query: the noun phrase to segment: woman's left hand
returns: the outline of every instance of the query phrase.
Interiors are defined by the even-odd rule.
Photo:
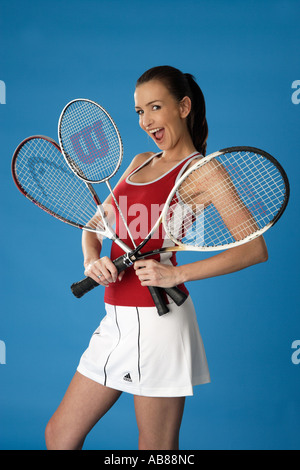
[[[152,259],[148,260],[139,260],[134,263],[134,267],[136,274],[141,282],[141,286],[148,286],[169,287],[173,287],[181,283],[178,277],[179,271],[177,267],[170,265],[163,264]]]

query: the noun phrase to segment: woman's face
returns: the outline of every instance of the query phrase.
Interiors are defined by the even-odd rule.
[[[154,141],[161,150],[167,150],[174,149],[178,143],[189,136],[186,123],[186,118],[190,110],[190,100],[187,96],[179,103],[170,93],[164,84],[158,80],[152,80],[137,87],[135,91],[135,109],[139,116],[139,122],[140,126]]]

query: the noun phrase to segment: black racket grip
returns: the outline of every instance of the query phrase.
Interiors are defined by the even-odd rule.
[[[148,286],[148,289],[151,295],[157,309],[158,313],[160,316],[164,314],[169,312],[169,309],[166,304],[165,300],[163,296],[163,292],[161,288],[152,286]],[[127,269],[128,265],[125,260],[123,256],[122,256],[113,261],[113,262],[119,272],[123,271],[123,270]]]
[[[89,277],[87,277],[83,279],[82,280],[72,284],[71,286],[71,290],[73,294],[76,298],[80,298],[91,290],[100,285],[93,279]]]
[[[148,286],[149,291],[155,304],[159,316],[161,316],[169,312],[169,309],[165,302],[165,300],[163,296],[163,289],[156,287],[152,286]]]
[[[86,278],[82,280],[71,285],[71,290],[73,294],[76,298],[80,298],[91,290],[100,285],[90,277],[86,277]],[[177,287],[171,288],[164,288],[165,291],[174,302],[179,306],[183,304],[187,297],[187,294],[183,292]],[[150,287],[149,286],[149,290],[155,303],[155,298],[159,299],[156,305],[158,310],[162,310],[160,311],[167,310],[163,312],[166,313],[169,311],[166,306],[163,308],[161,300],[162,296],[161,290],[158,294],[157,290],[160,288]]]
[[[80,298],[88,292],[100,285],[90,277],[86,277],[86,278],[82,280],[71,285],[71,290],[76,298]],[[159,315],[162,315],[169,312],[169,310],[165,302],[161,288],[149,286],[148,288],[155,304]],[[121,257],[113,262],[120,273],[124,270],[129,266],[124,263],[123,257]]]
[[[187,294],[183,292],[177,287],[175,286],[176,287],[167,288],[163,288],[165,291],[169,296],[176,304],[178,306],[182,305],[186,299],[187,298]],[[118,272],[120,272],[127,268],[126,262],[123,256],[120,256],[120,257],[116,259],[113,261],[118,270]]]
[[[176,304],[178,306],[182,305],[184,303],[188,296],[185,292],[181,291],[177,286],[170,288],[164,288],[164,290],[168,295]]]
[[[71,290],[76,298],[80,298],[88,292],[99,285],[96,281],[89,277],[82,280],[71,285]],[[157,309],[158,313],[160,316],[164,314],[170,312],[164,300],[162,292],[159,288],[150,286],[148,288],[150,292]]]
[[[99,284],[91,278],[87,277],[82,280],[71,285],[71,291],[75,297],[80,298],[95,287],[99,286]],[[187,297],[188,296],[177,287],[173,287],[171,288],[164,288],[165,291],[174,302],[179,306],[183,304]],[[123,255],[119,258],[113,261],[119,272],[125,270],[128,266],[124,261]],[[158,294],[157,298],[161,298],[161,292],[160,295]],[[155,290],[154,286],[152,290]]]
[[[96,287],[100,285],[90,277],[87,277],[71,285],[71,290],[73,294],[76,298],[80,298],[87,293]],[[114,261],[114,263],[119,273],[124,270],[128,267],[123,261],[123,256]]]
[[[89,277],[86,278],[76,283],[72,283],[71,290],[75,297],[80,298],[88,292],[99,285],[96,281]],[[162,293],[160,289],[156,287],[149,286],[148,288],[157,309],[159,316],[163,315],[169,312],[169,309],[166,304]]]

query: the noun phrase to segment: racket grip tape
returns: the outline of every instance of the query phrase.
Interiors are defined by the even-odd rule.
[[[151,286],[147,286],[154,302],[159,316],[161,316],[169,312],[169,309],[165,302],[165,300],[163,294],[163,289],[158,287]]]
[[[188,296],[185,292],[181,291],[177,286],[169,288],[164,288],[165,293],[175,302],[177,306],[179,306],[183,304],[187,298]]]
[[[100,285],[93,279],[89,277],[86,277],[80,281],[72,284],[71,286],[71,290],[73,294],[76,298],[80,298],[91,290]]]
[[[90,277],[87,277],[82,280],[71,285],[71,290],[76,298],[80,298],[94,288],[100,285]],[[168,312],[169,310],[165,303],[161,289],[156,287],[149,287],[150,292],[157,309],[159,315],[162,315]]]
[[[169,296],[176,304],[178,306],[182,305],[186,299],[187,298],[187,294],[183,292],[177,287],[173,287],[169,288],[164,288],[165,291]],[[123,270],[127,269],[128,265],[124,262],[124,258],[125,257],[121,256],[113,261],[119,272],[123,271]],[[149,288],[150,292],[151,292],[150,286]],[[153,290],[153,293],[152,298],[154,294],[155,295]],[[158,296],[160,295],[162,294],[158,294]]]
[[[88,292],[99,285],[96,281],[89,277],[82,280],[71,285],[71,290],[76,298],[80,298]],[[161,288],[154,287],[150,286],[152,287],[148,287],[149,290],[158,312],[160,316],[165,314],[169,312],[169,310],[165,302]]]
[[[73,294],[76,298],[80,298],[87,293],[99,285],[96,281],[89,277],[87,277],[82,280],[71,285],[71,290]],[[173,287],[171,288],[164,288],[167,295],[179,306],[183,304],[187,297],[187,294],[183,292],[177,287]],[[153,298],[154,294],[155,288],[149,287],[152,296]],[[161,294],[157,296],[160,298]]]
[[[159,315],[162,315],[168,312],[169,310],[165,302],[163,295],[163,289],[177,305],[181,305],[186,299],[187,295],[183,292],[177,287],[167,288],[164,289],[152,286],[149,286],[148,288],[155,304],[157,308]],[[80,298],[87,293],[99,285],[96,281],[89,277],[87,277],[82,280],[71,285],[71,290],[73,294],[76,298]],[[121,257],[113,262],[120,273],[128,267],[123,261],[123,257]]]
[[[71,285],[71,290],[73,294],[76,298],[80,298],[87,293],[99,285],[96,281],[89,277],[87,277]],[[114,263],[119,273],[127,268],[127,266],[122,262],[123,258],[124,257],[121,257],[114,261]]]

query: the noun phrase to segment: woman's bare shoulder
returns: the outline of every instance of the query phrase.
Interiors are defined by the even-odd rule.
[[[133,159],[130,165],[130,166],[135,168],[141,165],[146,161],[152,156],[156,154],[153,152],[145,152],[143,153],[137,154]]]
[[[123,180],[134,170],[140,166],[145,162],[153,155],[156,154],[153,152],[146,152],[138,154],[132,159],[132,161],[131,162],[121,177],[118,182],[119,183]]]

